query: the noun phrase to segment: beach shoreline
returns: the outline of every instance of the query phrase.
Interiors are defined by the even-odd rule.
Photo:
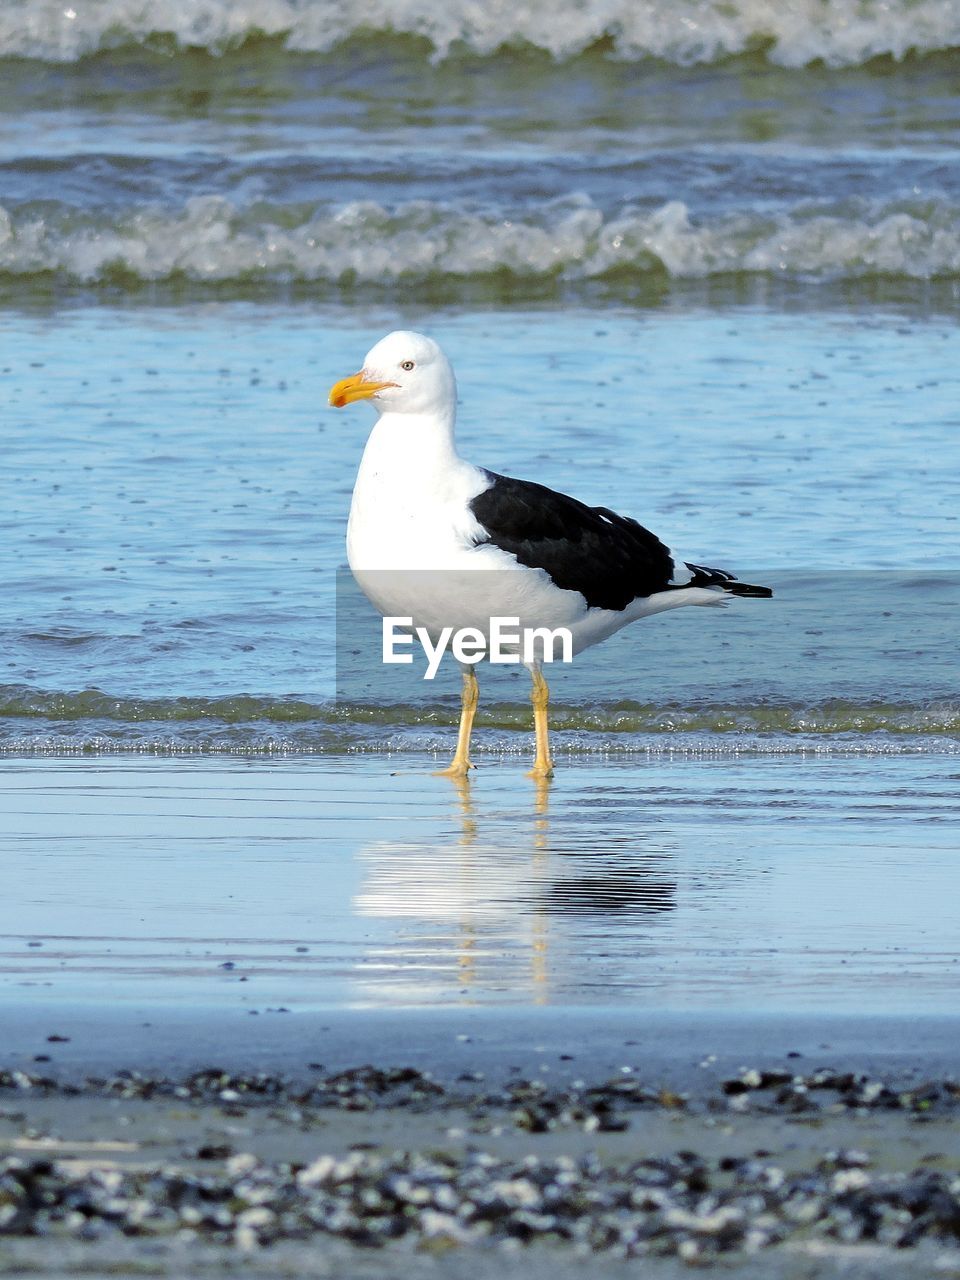
[[[586,1075],[594,1080],[626,1070],[694,1091],[745,1066],[781,1071],[801,1062],[804,1068],[896,1076],[949,1076],[958,1070],[956,1048],[960,1040],[960,1019],[952,1015],[871,1015],[730,1011],[634,1011],[627,1007],[596,1007],[322,1008],[268,1007],[254,1016],[248,1010],[200,1004],[184,1007],[171,1002],[72,1002],[47,996],[0,1002],[3,1043],[0,1070],[38,1070],[37,1055],[42,1057],[42,1073],[68,1086],[92,1075],[128,1070],[178,1075],[214,1067],[233,1072],[265,1072],[300,1082],[317,1070],[344,1071],[373,1060],[383,1067],[413,1067],[449,1084],[465,1071],[480,1072],[493,1084],[521,1075],[547,1078],[556,1086]]]

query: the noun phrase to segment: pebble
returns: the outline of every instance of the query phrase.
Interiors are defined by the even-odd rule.
[[[590,1252],[630,1257],[651,1253],[695,1261],[738,1250],[754,1251],[796,1237],[879,1243],[902,1248],[922,1239],[955,1242],[960,1214],[960,1179],[934,1172],[871,1176],[857,1168],[811,1171],[788,1175],[759,1161],[738,1162],[733,1170],[689,1152],[628,1163],[605,1163],[597,1157],[507,1160],[472,1150],[463,1155],[365,1152],[320,1156],[309,1165],[265,1162],[246,1152],[229,1158],[220,1172],[210,1174],[166,1167],[104,1170],[13,1156],[0,1161],[0,1234],[101,1239],[107,1233],[160,1237],[182,1234],[233,1245],[245,1253],[282,1240],[327,1235],[374,1247],[402,1237],[454,1245],[481,1242],[571,1242]]]
[[[512,1249],[537,1241],[562,1242],[586,1254],[671,1255],[695,1264],[732,1251],[752,1252],[795,1238],[910,1248],[925,1239],[956,1244],[960,1236],[960,1177],[930,1168],[894,1173],[875,1171],[867,1154],[852,1147],[826,1149],[813,1168],[786,1172],[764,1151],[707,1158],[689,1150],[624,1163],[594,1155],[508,1158],[471,1148],[459,1154],[353,1149],[341,1156],[320,1151],[307,1163],[267,1161],[219,1142],[196,1149],[203,1166],[109,1169],[22,1155],[0,1159],[0,1234],[96,1239],[111,1234],[212,1240],[248,1253],[277,1241],[326,1235],[373,1247],[404,1237],[436,1249],[488,1240]],[[33,1096],[65,1092],[124,1098],[172,1097],[189,1102],[225,1105],[229,1113],[267,1105],[298,1121],[322,1108],[464,1110],[493,1134],[505,1131],[501,1120],[532,1134],[573,1126],[592,1134],[625,1129],[636,1109],[697,1110],[707,1122],[732,1107],[772,1113],[898,1110],[919,1118],[960,1112],[960,1085],[952,1080],[901,1083],[824,1069],[801,1075],[748,1067],[696,1100],[622,1073],[599,1085],[552,1086],[541,1080],[515,1080],[496,1090],[441,1085],[424,1071],[367,1065],[301,1082],[268,1073],[233,1073],[212,1067],[178,1079],[127,1071],[70,1085],[33,1072],[0,1070],[0,1093]]]

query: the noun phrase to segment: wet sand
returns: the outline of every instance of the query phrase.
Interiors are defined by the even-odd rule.
[[[561,1087],[581,1077],[597,1081],[616,1074],[641,1075],[650,1082],[698,1092],[733,1075],[744,1065],[770,1070],[825,1068],[899,1078],[915,1074],[945,1078],[957,1071],[960,1022],[955,1015],[925,1016],[695,1012],[576,1008],[338,1009],[292,1011],[281,1005],[253,1016],[248,1010],[154,1002],[74,1003],[49,999],[0,1003],[0,1070],[38,1071],[65,1083],[126,1069],[176,1077],[217,1065],[234,1072],[263,1072],[302,1083],[318,1070],[345,1071],[367,1062],[428,1072],[447,1085],[466,1072],[482,1072],[488,1083],[500,1085],[522,1075]]]
[[[7,760],[0,782],[0,837],[16,869],[0,912],[0,1001],[153,1004],[246,1011],[345,1009],[630,1009],[641,1012],[946,1014],[956,1008],[957,758],[949,752],[877,755],[663,751],[648,757],[564,760],[548,793],[525,778],[525,756],[485,760],[467,792],[436,776],[431,755],[264,758],[99,757]]]

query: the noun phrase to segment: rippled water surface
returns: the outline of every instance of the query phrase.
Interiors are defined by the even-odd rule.
[[[640,516],[694,560],[725,565],[775,585],[775,602],[740,601],[726,612],[692,611],[640,623],[556,678],[557,726],[581,734],[571,745],[621,748],[655,730],[767,732],[781,739],[811,730],[957,736],[956,403],[960,354],[956,329],[943,319],[797,312],[778,318],[761,309],[698,309],[639,316],[623,311],[448,313],[433,318],[461,370],[464,452],[505,471],[539,478]],[[197,749],[324,749],[442,746],[456,715],[455,678],[396,686],[389,672],[369,670],[380,649],[373,614],[341,596],[341,703],[334,704],[336,581],[351,486],[368,421],[364,408],[339,414],[323,404],[330,379],[357,365],[373,333],[405,320],[404,312],[348,315],[301,306],[286,311],[218,302],[195,310],[83,308],[54,315],[7,314],[3,379],[8,407],[3,521],[8,590],[0,619],[6,659],[0,708],[5,749],[75,750],[100,745]],[[495,673],[484,710],[500,747],[528,720],[525,689],[514,674]],[[357,692],[373,709],[358,717],[348,710]],[[358,652],[365,672],[361,685],[351,677]]]
[[[332,768],[315,762],[10,762],[3,776],[4,857],[17,861],[16,910],[8,897],[0,921],[0,992],[6,1001],[187,1000],[230,1009],[588,1005],[642,1009],[952,1012],[957,990],[956,938],[958,759],[767,758],[736,761],[663,758],[644,764],[585,764],[564,773],[547,793],[522,777],[515,765],[490,765],[466,791],[420,770],[391,775],[382,760],[353,759]]]

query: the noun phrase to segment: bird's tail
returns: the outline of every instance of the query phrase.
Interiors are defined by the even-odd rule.
[[[690,586],[714,588],[728,595],[749,598],[771,598],[773,594],[772,588],[741,582],[727,571],[693,564],[687,562],[686,567],[692,572],[693,576]]]
[[[722,584],[722,589],[729,594],[736,596],[750,598],[772,598],[773,590],[767,587],[736,581]]]

